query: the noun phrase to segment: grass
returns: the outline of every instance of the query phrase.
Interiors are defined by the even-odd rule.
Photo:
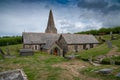
[[[64,62],[68,61],[64,59],[64,58],[52,55],[49,55],[45,53],[41,52],[36,52],[35,55],[31,56],[27,56],[23,57],[19,56],[18,49],[23,47],[22,46],[21,44],[17,45],[11,45],[6,47],[9,47],[11,55],[13,55],[17,57],[15,58],[6,58],[2,61],[0,61],[0,72],[7,71],[7,70],[22,69],[24,70],[28,77],[28,80],[60,80],[59,77],[59,75],[62,71],[63,70],[59,67],[52,67],[52,65],[58,63]],[[3,47],[1,47],[4,52],[5,52],[6,48],[5,46]]]
[[[95,67],[97,66],[88,67],[84,69],[81,70],[80,73],[86,75],[87,77],[91,77],[98,78],[101,80],[120,80],[120,78],[116,77],[117,73],[119,73],[120,72],[120,68],[119,67],[114,65],[115,66],[111,65],[102,65],[100,66],[99,66]],[[102,69],[105,68],[113,69],[113,72],[112,73],[108,75],[97,73],[95,72],[101,69]]]
[[[6,49],[8,48],[10,53],[13,55],[19,56],[18,55],[19,49],[22,48],[23,45],[21,44],[16,44],[18,45],[14,45],[4,46],[0,47],[4,52],[4,53],[8,54],[7,53]]]
[[[107,46],[106,42],[102,44],[101,44],[98,46],[94,48],[88,50],[84,50],[76,54],[79,54],[79,57],[77,57],[84,60],[88,60],[92,55],[93,58],[100,55],[104,55],[107,54],[111,49],[112,51],[112,48],[108,48],[108,44]],[[118,52],[120,52],[120,35],[116,34],[114,35],[116,38],[116,40],[112,40],[111,43],[112,41],[112,46],[117,46],[118,48]],[[106,35],[102,36],[102,38],[106,40],[110,40],[110,35]]]
[[[112,41],[113,45],[116,45],[118,48],[118,52],[120,52],[120,39],[118,40],[116,40]]]
[[[17,56],[14,58],[5,58],[4,60],[0,60],[0,72],[6,71],[9,70],[19,69],[23,69],[26,74],[28,78],[28,80],[61,80],[62,77],[63,80],[65,75],[61,77],[61,75],[66,70],[60,67],[54,67],[52,66],[59,63],[68,62],[72,62],[60,57],[56,56],[47,54],[48,53],[40,52],[35,52],[35,55],[31,56],[29,56],[23,57],[19,56],[19,49],[22,48],[22,44],[17,44],[19,45],[13,45],[0,47],[6,54],[6,48],[9,48],[11,55]],[[101,80],[120,80],[114,76],[119,72],[120,72],[120,67],[116,65],[102,65],[98,67],[90,65],[91,66],[88,66],[83,69],[79,70],[79,73],[84,75],[87,78],[83,79],[80,77],[75,77],[74,75],[72,80],[85,80],[90,77],[95,78],[99,78]],[[91,56],[94,57],[99,55],[103,55],[108,53],[112,48],[108,48],[107,44],[105,42],[104,44],[100,44],[100,45],[94,48],[87,50],[82,51],[78,53],[80,59],[84,59],[88,60]],[[98,74],[96,75],[95,71],[104,68],[113,68],[116,67],[111,75],[102,75]],[[118,38],[118,40],[114,40],[113,39],[112,44],[118,47],[118,51],[120,51],[120,41]],[[102,36],[107,39],[110,37],[108,36]],[[120,57],[116,58],[119,59],[119,58]],[[70,79],[68,78],[67,78],[68,80]],[[77,60],[80,61],[82,60]],[[70,76],[72,76],[71,74]],[[66,80],[66,76],[65,79]]]
[[[80,73],[87,76],[87,77],[91,77],[98,78],[101,80],[120,80],[120,78],[117,78],[115,75],[120,72],[120,68],[118,65],[116,69],[114,69],[113,73],[109,75],[104,75],[98,74],[96,75],[95,71],[105,68],[113,68],[117,66],[115,65],[100,65],[102,66],[99,66],[95,67],[97,66],[92,66],[85,68],[81,70],[80,69]],[[108,48],[107,44],[106,43],[102,43],[104,44],[101,44],[98,46],[94,48],[87,50],[82,51],[78,53],[79,55],[78,59],[79,58],[84,60],[88,60],[92,55],[93,58],[100,55],[104,55],[107,54],[111,49],[112,51],[112,48]],[[117,46],[118,48],[118,50],[116,51],[120,52],[120,35],[115,34],[114,36],[118,38],[115,40],[110,41],[112,42],[112,46]],[[120,60],[120,56],[116,56],[118,57],[112,57],[111,59],[117,61],[115,62],[119,62]],[[103,39],[108,40],[110,40],[110,36],[109,35],[105,35],[104,34]],[[107,58],[109,59],[111,58]]]
[[[108,48],[107,44],[104,43],[104,44],[98,46],[94,48],[87,50],[86,50],[79,52],[79,58],[84,60],[88,60],[92,55],[93,58],[99,55],[103,55],[108,53],[108,52],[112,49]]]
[[[54,56],[48,55],[41,53],[36,53],[34,56],[22,57],[19,56],[15,58],[8,58],[1,62],[0,63],[1,64],[0,67],[0,72],[3,71],[16,69],[20,68],[18,69],[23,69],[27,75],[29,80],[48,80],[46,79],[51,80],[57,80],[59,79],[58,75],[59,77],[60,72],[62,72],[62,69],[58,67],[52,67],[52,64],[59,63],[65,61],[64,58],[62,58]]]

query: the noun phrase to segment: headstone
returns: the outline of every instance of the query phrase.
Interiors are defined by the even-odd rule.
[[[113,35],[111,35],[111,40],[116,40],[116,37]]]
[[[120,77],[120,71],[116,76],[116,77]]]
[[[111,30],[110,35],[112,35],[112,31]]]
[[[88,62],[92,62],[92,56],[90,56],[88,60],[90,61]]]
[[[20,56],[33,56],[34,55],[34,51],[31,49],[20,49]]]
[[[108,46],[108,48],[112,48],[112,44],[111,41],[107,40],[109,41],[106,42]]]
[[[103,74],[108,74],[112,73],[113,69],[105,68],[107,69],[102,69],[96,72]]]
[[[6,48],[7,55],[10,56],[10,53],[9,48]]]
[[[72,59],[76,58],[75,57],[74,53],[71,53],[73,54],[63,57],[69,60]]]

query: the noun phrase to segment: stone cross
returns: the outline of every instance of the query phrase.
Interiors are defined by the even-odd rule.
[[[108,48],[112,48],[112,44],[111,41],[107,40],[109,41],[106,42],[108,46]]]

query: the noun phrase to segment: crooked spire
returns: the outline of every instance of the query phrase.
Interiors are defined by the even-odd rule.
[[[45,31],[45,33],[57,33],[57,30],[54,23],[54,18],[53,17],[52,10],[50,10],[49,15],[47,27]]]

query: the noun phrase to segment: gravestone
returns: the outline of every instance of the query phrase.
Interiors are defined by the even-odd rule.
[[[116,40],[117,38],[113,35],[111,35],[111,40]]]
[[[106,41],[106,42],[108,46],[108,48],[112,48],[112,44],[111,41],[107,40],[109,41]]]
[[[70,60],[71,59],[75,59],[76,57],[77,56],[73,53],[70,55],[68,55],[63,58]]]
[[[6,48],[7,55],[10,56],[10,53],[9,48]]]
[[[33,56],[34,55],[34,51],[31,49],[20,49],[20,56]]]
[[[112,31],[111,30],[110,35],[112,35]]]
[[[120,78],[120,72],[115,76],[118,77]]]
[[[92,58],[93,59],[91,55],[88,60],[90,61],[88,62],[92,62]]]

